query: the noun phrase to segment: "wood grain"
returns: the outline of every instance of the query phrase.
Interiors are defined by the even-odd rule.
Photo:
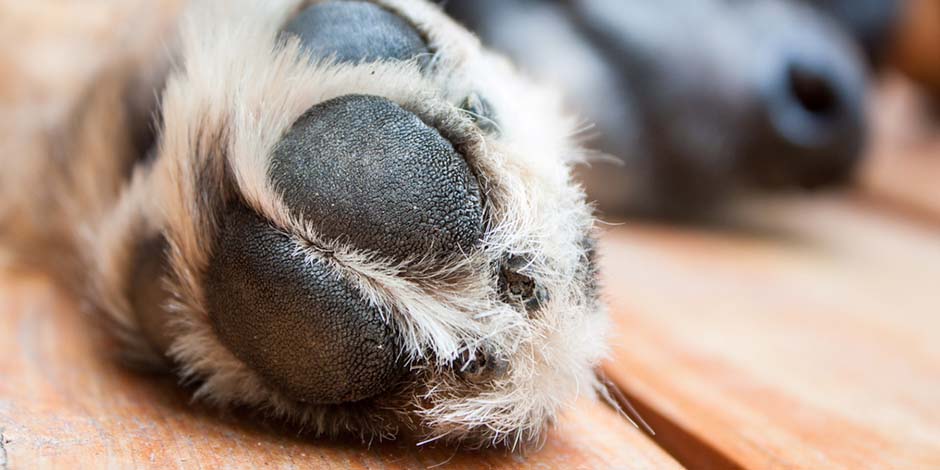
[[[618,324],[614,361],[607,370],[657,429],[659,442],[689,468],[866,468],[915,469],[940,468],[940,291],[940,234],[933,228],[910,223],[902,217],[880,214],[848,197],[753,206],[765,223],[731,231],[687,230],[635,224],[611,232],[602,247],[608,296]]]
[[[917,80],[926,87],[930,89],[936,98],[940,98],[940,1],[934,0],[907,0],[900,3],[904,6],[892,46],[892,62],[909,76]]]
[[[240,413],[223,415],[190,403],[186,392],[167,379],[130,373],[110,360],[101,337],[90,328],[71,300],[61,296],[42,278],[0,275],[0,394],[0,431],[4,454],[0,452],[0,468],[22,469],[133,468],[290,468],[353,469],[474,468],[502,469],[571,468],[676,469],[679,465],[613,410],[599,403],[583,401],[568,412],[551,434],[543,450],[525,456],[496,452],[467,453],[447,448],[418,448],[410,445],[378,444],[368,447],[357,442],[333,442],[301,438],[270,425],[256,424]]]
[[[891,211],[903,212],[915,217],[940,222],[940,118],[930,107],[928,99],[910,81],[898,75],[888,74],[883,78],[870,102],[870,112],[872,137],[864,164],[859,176],[860,185],[865,191],[860,196]]]

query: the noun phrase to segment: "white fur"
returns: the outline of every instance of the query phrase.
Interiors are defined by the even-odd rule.
[[[429,440],[445,439],[473,446],[538,442],[552,419],[578,395],[593,395],[597,385],[593,369],[605,353],[606,313],[596,300],[586,267],[584,241],[591,229],[592,217],[580,188],[571,180],[570,167],[584,155],[573,141],[577,121],[562,114],[559,96],[521,77],[507,61],[482,49],[476,39],[427,2],[419,0],[374,0],[412,22],[424,34],[435,53],[429,73],[413,62],[353,65],[310,61],[295,41],[277,42],[281,26],[306,3],[299,0],[253,1],[198,1],[183,18],[175,68],[170,72],[161,101],[164,119],[154,168],[136,171],[122,198],[87,240],[95,262],[92,296],[131,350],[142,356],[153,353],[146,343],[126,295],[133,239],[162,232],[168,240],[170,271],[163,281],[174,299],[166,308],[173,342],[169,352],[184,376],[200,384],[196,396],[219,405],[252,405],[327,435],[350,430],[381,439],[412,431]],[[273,148],[297,118],[316,103],[351,93],[383,96],[415,114],[459,147],[478,178],[485,202],[486,231],[481,247],[444,262],[418,258],[400,264],[320,237],[313,225],[290,213],[267,177]],[[241,200],[294,240],[299,253],[332,266],[397,325],[418,379],[404,393],[366,409],[301,405],[282,396],[228,350],[213,333],[201,279],[211,256],[221,208],[230,200]],[[550,301],[533,315],[501,301],[492,268],[509,255],[523,255],[531,260],[525,271],[550,293]],[[455,358],[482,347],[509,363],[508,373],[486,384],[469,384],[457,377],[451,367]],[[493,137],[480,132],[459,105],[472,91],[486,97],[495,110],[500,133]]]

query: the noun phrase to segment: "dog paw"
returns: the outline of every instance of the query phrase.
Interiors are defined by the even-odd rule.
[[[562,113],[556,95],[519,77],[506,62],[482,49],[476,39],[424,1],[364,1],[207,3],[184,18],[177,65],[167,78],[154,160],[138,168],[109,224],[108,244],[101,244],[100,304],[120,326],[129,349],[162,357],[198,385],[197,396],[223,406],[250,405],[322,434],[357,433],[365,438],[410,435],[476,446],[536,442],[562,406],[578,394],[593,394],[593,368],[604,352],[605,315],[597,300],[590,211],[569,173],[581,150],[569,140],[575,123]]]

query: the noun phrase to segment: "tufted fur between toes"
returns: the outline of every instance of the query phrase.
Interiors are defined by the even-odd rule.
[[[174,59],[160,96],[154,154],[107,178],[118,188],[90,196],[81,185],[68,182],[53,197],[55,207],[65,207],[74,192],[94,199],[69,208],[77,270],[92,274],[79,287],[122,344],[125,356],[132,362],[173,371],[195,384],[197,398],[218,406],[248,406],[321,435],[352,433],[367,439],[408,436],[459,443],[468,447],[537,445],[558,413],[577,396],[593,396],[598,386],[592,369],[605,354],[606,312],[598,300],[594,268],[591,212],[569,171],[584,155],[574,139],[577,121],[563,113],[558,95],[520,76],[507,61],[482,49],[477,40],[430,4],[419,0],[375,0],[375,4],[404,18],[422,34],[432,54],[419,60],[346,63],[309,57],[296,39],[283,39],[282,26],[312,1],[286,0],[264,1],[196,1],[180,19],[178,40],[168,40]],[[482,196],[484,232],[478,244],[451,257],[415,256],[393,260],[327,235],[291,209],[269,175],[278,144],[296,121],[315,105],[350,94],[380,97],[393,102],[442,134],[466,160]],[[235,205],[247,208],[292,244],[296,254],[344,278],[393,330],[409,370],[379,396],[351,403],[311,404],[294,400],[235,355],[220,339],[205,289],[210,261],[218,248],[226,211]],[[538,287],[540,301],[524,305],[505,293],[506,281],[522,277]],[[475,381],[464,374],[469,358],[485,357],[500,365],[494,374]],[[124,162],[131,151],[112,143],[80,152]],[[90,172],[83,155],[76,155],[69,173]],[[484,97],[490,117],[465,104]],[[86,118],[103,123],[114,117],[101,112]]]

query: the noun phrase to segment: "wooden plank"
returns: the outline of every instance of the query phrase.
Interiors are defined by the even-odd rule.
[[[846,197],[757,206],[760,218],[776,223],[729,231],[682,231],[650,225],[633,224],[612,230],[602,244],[602,266],[618,329],[613,363],[606,369],[657,430],[659,443],[689,468],[733,468],[940,468],[940,291],[940,235],[935,229],[908,223],[903,218],[876,213]]]
[[[904,6],[899,24],[892,40],[891,61],[895,66],[930,89],[936,97],[940,99],[940,1],[934,0],[907,0],[900,3]]]
[[[675,461],[608,407],[595,402],[581,402],[562,419],[541,451],[522,456],[496,452],[461,453],[447,448],[421,448],[386,443],[369,447],[356,443],[304,439],[266,425],[253,425],[241,415],[222,415],[190,403],[186,394],[169,379],[133,374],[109,360],[101,339],[68,299],[61,296],[43,279],[0,276],[0,361],[0,440],[3,444],[0,460],[9,468],[121,468],[336,468],[404,469],[432,467],[510,469],[547,468],[681,468]]]
[[[890,74],[882,80],[878,93],[871,99],[872,141],[859,178],[866,197],[872,202],[895,211],[900,211],[917,218],[933,220],[940,223],[940,127],[940,116],[931,116],[928,99],[908,80],[902,77]]]

